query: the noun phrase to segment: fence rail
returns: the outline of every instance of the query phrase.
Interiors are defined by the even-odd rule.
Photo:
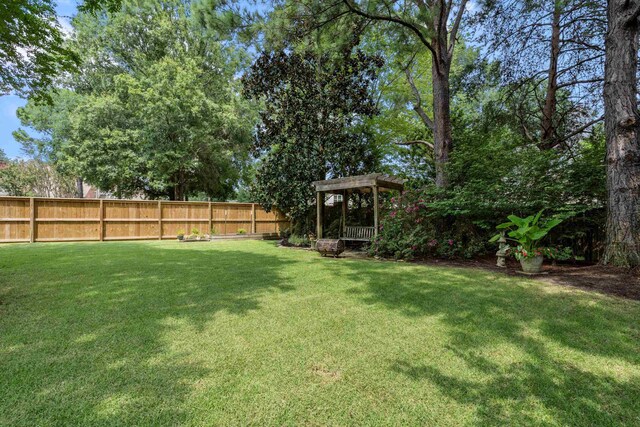
[[[166,239],[176,238],[179,229],[189,234],[193,228],[197,228],[201,233],[223,235],[237,234],[239,229],[243,229],[248,233],[268,234],[279,233],[281,229],[288,227],[289,221],[279,211],[265,212],[260,205],[249,203],[193,202],[93,199],[32,198],[25,197],[0,197],[0,243],[15,242],[94,241],[121,240]]]

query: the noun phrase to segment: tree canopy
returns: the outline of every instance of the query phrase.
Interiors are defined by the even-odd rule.
[[[261,54],[243,80],[246,94],[261,102],[260,121],[254,141],[254,153],[261,157],[257,168],[254,194],[266,209],[276,205],[296,219],[306,214],[315,196],[310,182],[328,177],[350,176],[373,171],[380,161],[378,154],[364,125],[365,120],[376,114],[377,110],[371,94],[371,87],[376,84],[378,70],[382,65],[382,59],[347,47],[338,59],[308,51],[300,53],[275,52]]]

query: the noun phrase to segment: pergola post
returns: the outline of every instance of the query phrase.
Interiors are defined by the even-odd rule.
[[[316,238],[319,239],[323,238],[323,221],[324,199],[324,193],[320,191],[316,192],[317,214],[317,230],[316,234],[317,234]]]
[[[379,219],[378,212],[379,208],[378,193],[378,187],[379,186],[375,185],[372,188],[373,192],[374,210],[374,237],[377,237],[378,233],[379,225]]]
[[[341,237],[346,235],[346,217],[348,205],[348,191],[344,189],[343,193],[342,202],[342,228],[341,232],[342,236],[338,236]]]

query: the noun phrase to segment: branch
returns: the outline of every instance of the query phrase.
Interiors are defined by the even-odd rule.
[[[439,65],[437,60],[438,56],[434,48],[419,28],[413,24],[397,17],[372,14],[363,11],[355,7],[350,0],[343,0],[344,3],[351,12],[359,16],[372,20],[390,22],[396,23],[410,30],[415,33],[422,43],[426,46],[433,56],[433,61],[436,67],[436,70],[440,73]]]
[[[572,81],[559,84],[556,89],[561,89],[570,86],[581,84],[595,83],[599,83],[603,81],[603,78],[593,78],[595,79],[577,80]]]
[[[559,141],[560,143],[564,142],[573,137],[583,132],[590,127],[595,124],[603,120],[605,116],[601,116],[587,123],[574,131],[567,135]]]
[[[396,145],[423,145],[431,149],[432,150],[434,149],[434,145],[431,143],[427,141],[421,140],[412,140],[408,141],[404,141],[396,142]]]
[[[625,24],[628,26],[636,25],[637,21],[640,16],[640,2],[638,2],[635,6],[634,10],[630,13],[629,17],[625,19]]]
[[[404,70],[408,82],[410,86],[416,100],[413,106],[414,111],[416,112],[423,122],[430,130],[434,131],[434,125],[432,120],[428,116],[424,110],[421,105],[421,98],[420,93],[416,86],[408,66]]]
[[[467,0],[462,0],[454,22],[453,26],[451,30],[448,52],[449,58],[451,60],[453,53],[457,35],[466,6]]]

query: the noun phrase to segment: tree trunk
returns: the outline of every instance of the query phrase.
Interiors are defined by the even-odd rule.
[[[450,66],[445,47],[442,53],[443,58],[432,57],[433,110],[434,116],[433,124],[434,142],[435,179],[436,187],[441,188],[446,188],[449,183],[447,175],[446,167],[449,160],[449,155],[452,148],[452,133],[450,103],[450,85],[449,81],[450,71]],[[439,67],[436,67],[435,61],[439,61]]]
[[[637,103],[637,88],[636,73],[638,62],[638,21],[634,13],[638,6],[639,1],[617,0],[608,0],[608,27],[605,46],[606,51],[604,97],[605,103],[605,125],[607,144],[606,162],[607,174],[607,200],[606,247],[602,263],[622,266],[631,266],[640,265],[640,171],[639,118]]]
[[[79,178],[76,178],[76,197],[78,198],[82,198],[84,197],[83,184],[83,180],[81,177],[77,177]]]
[[[542,134],[540,148],[547,150],[554,147],[555,131],[554,119],[556,115],[557,103],[557,94],[558,86],[557,82],[558,66],[558,60],[560,52],[560,29],[561,5],[556,3],[554,10],[552,26],[551,42],[550,47],[551,51],[548,75],[548,80],[544,107],[542,113],[541,128],[542,126]]]

